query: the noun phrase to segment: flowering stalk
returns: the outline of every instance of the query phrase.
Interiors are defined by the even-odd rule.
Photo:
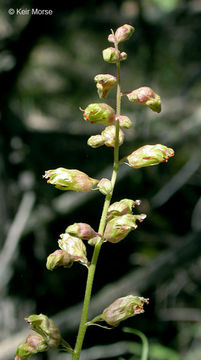
[[[84,111],[83,116],[84,120],[92,124],[102,124],[107,127],[99,134],[88,138],[88,145],[94,148],[104,145],[114,148],[113,159],[113,168],[111,180],[104,178],[100,180],[94,179],[77,169],[66,169],[62,167],[46,171],[44,177],[48,183],[63,191],[70,191],[89,192],[96,185],[95,190],[99,190],[105,197],[98,233],[88,224],[81,222],[68,225],[64,233],[60,235],[58,242],[59,248],[47,257],[46,268],[52,271],[59,267],[70,268],[75,261],[87,267],[88,271],[81,319],[76,342],[74,349],[62,338],[55,324],[45,315],[32,315],[25,319],[31,325],[34,332],[27,337],[17,348],[15,360],[25,360],[33,354],[46,351],[50,348],[60,347],[72,355],[72,360],[79,359],[87,327],[93,325],[105,327],[97,323],[104,321],[111,326],[116,326],[122,321],[144,312],[144,305],[150,303],[148,299],[131,294],[117,299],[111,304],[99,315],[92,320],[88,321],[88,313],[97,263],[102,244],[107,241],[114,244],[124,239],[130,232],[138,227],[137,222],[141,223],[146,218],[145,214],[133,214],[132,210],[136,205],[140,205],[140,200],[122,199],[110,205],[116,181],[119,166],[126,160],[131,168],[138,169],[142,167],[157,165],[168,160],[174,153],[173,149],[160,144],[150,145],[144,145],[119,161],[119,148],[124,139],[124,134],[121,128],[129,129],[133,124],[127,116],[121,114],[121,95],[127,95],[129,101],[145,105],[155,112],[161,112],[161,99],[151,88],[145,86],[130,92],[121,93],[120,68],[120,62],[127,58],[127,53],[118,51],[118,43],[127,40],[135,30],[131,25],[125,24],[117,29],[115,34],[112,29],[108,39],[115,46],[103,50],[103,58],[107,63],[116,63],[116,77],[109,74],[99,74],[94,77],[100,99],[105,98],[108,92],[116,85],[116,111],[106,103],[97,103],[89,104]],[[135,333],[144,341],[144,348],[141,360],[147,360],[148,348],[141,332]],[[91,262],[87,259],[87,248],[84,241],[93,246],[94,250]]]
[[[101,248],[103,241],[103,236],[106,224],[107,215],[116,181],[119,164],[119,121],[118,118],[115,122],[115,140],[114,153],[113,170],[112,174],[111,181],[112,188],[110,193],[106,195],[101,217],[98,232],[102,237],[102,238],[95,246],[91,263],[88,270],[88,276],[86,286],[84,301],[81,320],[80,324],[76,343],[72,359],[75,360],[79,359],[80,354],[85,335],[87,328],[87,318],[90,301],[95,272],[98,259]],[[116,104],[116,115],[120,116],[121,110],[121,95],[120,72],[120,60],[116,61],[117,75],[117,81]],[[116,41],[115,47],[118,52],[118,44]]]

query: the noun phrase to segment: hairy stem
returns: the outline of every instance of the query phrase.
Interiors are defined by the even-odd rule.
[[[93,254],[91,263],[88,270],[88,274],[85,292],[82,314],[76,343],[73,355],[72,356],[72,360],[78,360],[79,358],[87,328],[87,319],[91,296],[95,272],[97,263],[103,240],[100,240],[95,246]],[[120,121],[116,120],[115,125],[115,140],[114,155],[113,170],[111,179],[112,187],[112,191],[107,195],[106,195],[102,213],[99,226],[98,233],[101,235],[103,235],[106,224],[107,215],[116,181],[119,164],[119,122]],[[116,63],[117,67],[117,82],[116,105],[116,114],[120,116],[121,108],[121,98],[120,75],[120,63],[119,61]]]

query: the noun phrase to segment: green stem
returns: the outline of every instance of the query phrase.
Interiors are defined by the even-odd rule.
[[[140,331],[136,329],[128,328],[123,328],[123,331],[129,333],[135,334],[135,335],[139,336],[142,342],[142,350],[141,359],[139,360],[148,360],[149,345],[148,342],[147,337]]]
[[[91,296],[95,272],[98,259],[101,248],[103,241],[99,241],[95,246],[93,254],[91,263],[88,270],[88,274],[85,292],[82,314],[76,343],[72,357],[72,360],[78,360],[79,358],[87,328],[87,319]],[[115,140],[114,155],[113,170],[111,179],[112,187],[112,191],[107,195],[106,195],[101,217],[98,232],[101,235],[103,235],[105,228],[107,215],[116,181],[119,164],[119,122],[118,119],[115,123]],[[121,98],[120,75],[120,63],[118,60],[117,64],[117,83],[116,106],[116,114],[120,116],[121,106]]]

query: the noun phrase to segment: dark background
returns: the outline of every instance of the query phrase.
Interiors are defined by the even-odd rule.
[[[167,360],[199,360],[201,356],[200,334],[201,268],[200,219],[201,215],[200,180],[201,80],[201,4],[199,0],[89,1],[76,1],[69,3],[45,1],[1,1],[0,26],[1,49],[0,60],[1,107],[0,112],[1,131],[0,136],[0,202],[1,206],[0,223],[0,287],[1,291],[0,316],[0,359],[12,359],[17,345],[23,339],[25,328],[24,317],[32,313],[44,313],[53,318],[62,331],[63,337],[73,345],[75,340],[87,270],[77,263],[70,269],[59,269],[51,273],[45,267],[47,256],[57,248],[57,240],[68,224],[81,221],[89,223],[97,230],[104,198],[99,192],[85,194],[62,192],[47,184],[42,179],[45,170],[61,167],[80,169],[93,177],[111,177],[112,150],[108,148],[92,149],[87,146],[87,138],[103,129],[84,122],[79,107],[85,108],[90,102],[99,102],[93,78],[98,73],[115,73],[115,66],[102,61],[102,50],[111,44],[106,40],[111,28],[115,29],[126,22],[133,25],[137,30],[130,40],[122,44],[121,49],[127,52],[129,58],[121,65],[122,87],[124,91],[147,85],[153,88],[162,97],[162,111],[159,115],[140,105],[130,103],[123,97],[122,112],[133,120],[133,128],[125,131],[126,140],[120,151],[122,157],[144,144],[162,143],[175,149],[175,157],[166,164],[137,170],[130,169],[125,165],[120,168],[119,178],[114,195],[114,202],[122,198],[141,199],[142,203],[138,211],[147,213],[147,219],[120,244],[104,244],[99,261],[94,286],[95,299],[92,303],[91,316],[95,316],[116,298],[131,293],[151,298],[144,315],[127,320],[124,325],[142,330],[150,340],[150,359]],[[139,359],[140,348],[135,337],[124,333],[121,326],[111,331],[89,327],[84,348],[99,347],[92,352],[83,352],[83,359],[117,358],[122,354],[126,359],[133,351],[135,359]],[[8,8],[38,9],[53,9],[53,15],[8,15]],[[63,354],[50,353],[35,356],[40,359],[65,359]],[[115,92],[111,91],[106,102],[115,107]],[[122,342],[133,341],[134,350],[124,349]],[[91,257],[91,247],[87,252]]]

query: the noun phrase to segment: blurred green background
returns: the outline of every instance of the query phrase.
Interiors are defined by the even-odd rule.
[[[110,177],[113,151],[109,148],[92,149],[87,146],[87,138],[103,128],[84,122],[79,107],[85,108],[89,103],[99,101],[93,77],[99,73],[115,73],[115,65],[104,63],[101,51],[110,45],[106,39],[111,30],[127,23],[135,27],[136,31],[130,40],[122,44],[121,49],[127,52],[129,58],[121,65],[122,87],[124,92],[145,85],[153,88],[162,97],[162,112],[158,115],[145,107],[122,100],[122,113],[133,120],[133,128],[125,131],[126,141],[120,151],[122,157],[142,145],[160,143],[175,149],[175,157],[166,164],[137,170],[133,170],[125,165],[120,168],[118,181],[114,195],[114,201],[126,198],[143,200],[138,210],[147,214],[147,219],[120,244],[104,244],[101,254],[95,280],[90,316],[95,316],[116,298],[132,293],[150,298],[150,304],[143,315],[127,320],[124,325],[142,330],[150,340],[150,360],[201,360],[201,309],[201,243],[200,239],[201,229],[201,151],[201,2],[197,0],[157,0],[77,1],[65,3],[53,1],[23,1],[1,0],[0,25],[0,82],[1,86],[0,105],[1,132],[0,137],[0,203],[1,207],[0,220],[0,360],[9,360],[13,358],[17,344],[27,335],[27,328],[23,318],[32,313],[44,313],[53,318],[62,331],[63,337],[73,345],[79,320],[87,270],[77,263],[70,269],[60,269],[51,273],[45,269],[46,257],[57,248],[57,240],[66,227],[74,222],[87,222],[97,229],[104,199],[98,191],[87,194],[62,192],[47,184],[42,179],[45,170],[61,167],[80,169],[95,178]],[[121,355],[126,359],[139,359],[140,347],[138,339],[129,334],[125,334],[121,326],[111,331],[93,327],[88,330],[82,359],[118,359]],[[52,9],[53,15],[8,15],[9,8],[18,9]],[[34,359],[63,360],[67,355],[51,352],[37,355]],[[115,91],[111,91],[106,102],[115,107]],[[89,258],[92,252],[88,249]]]

